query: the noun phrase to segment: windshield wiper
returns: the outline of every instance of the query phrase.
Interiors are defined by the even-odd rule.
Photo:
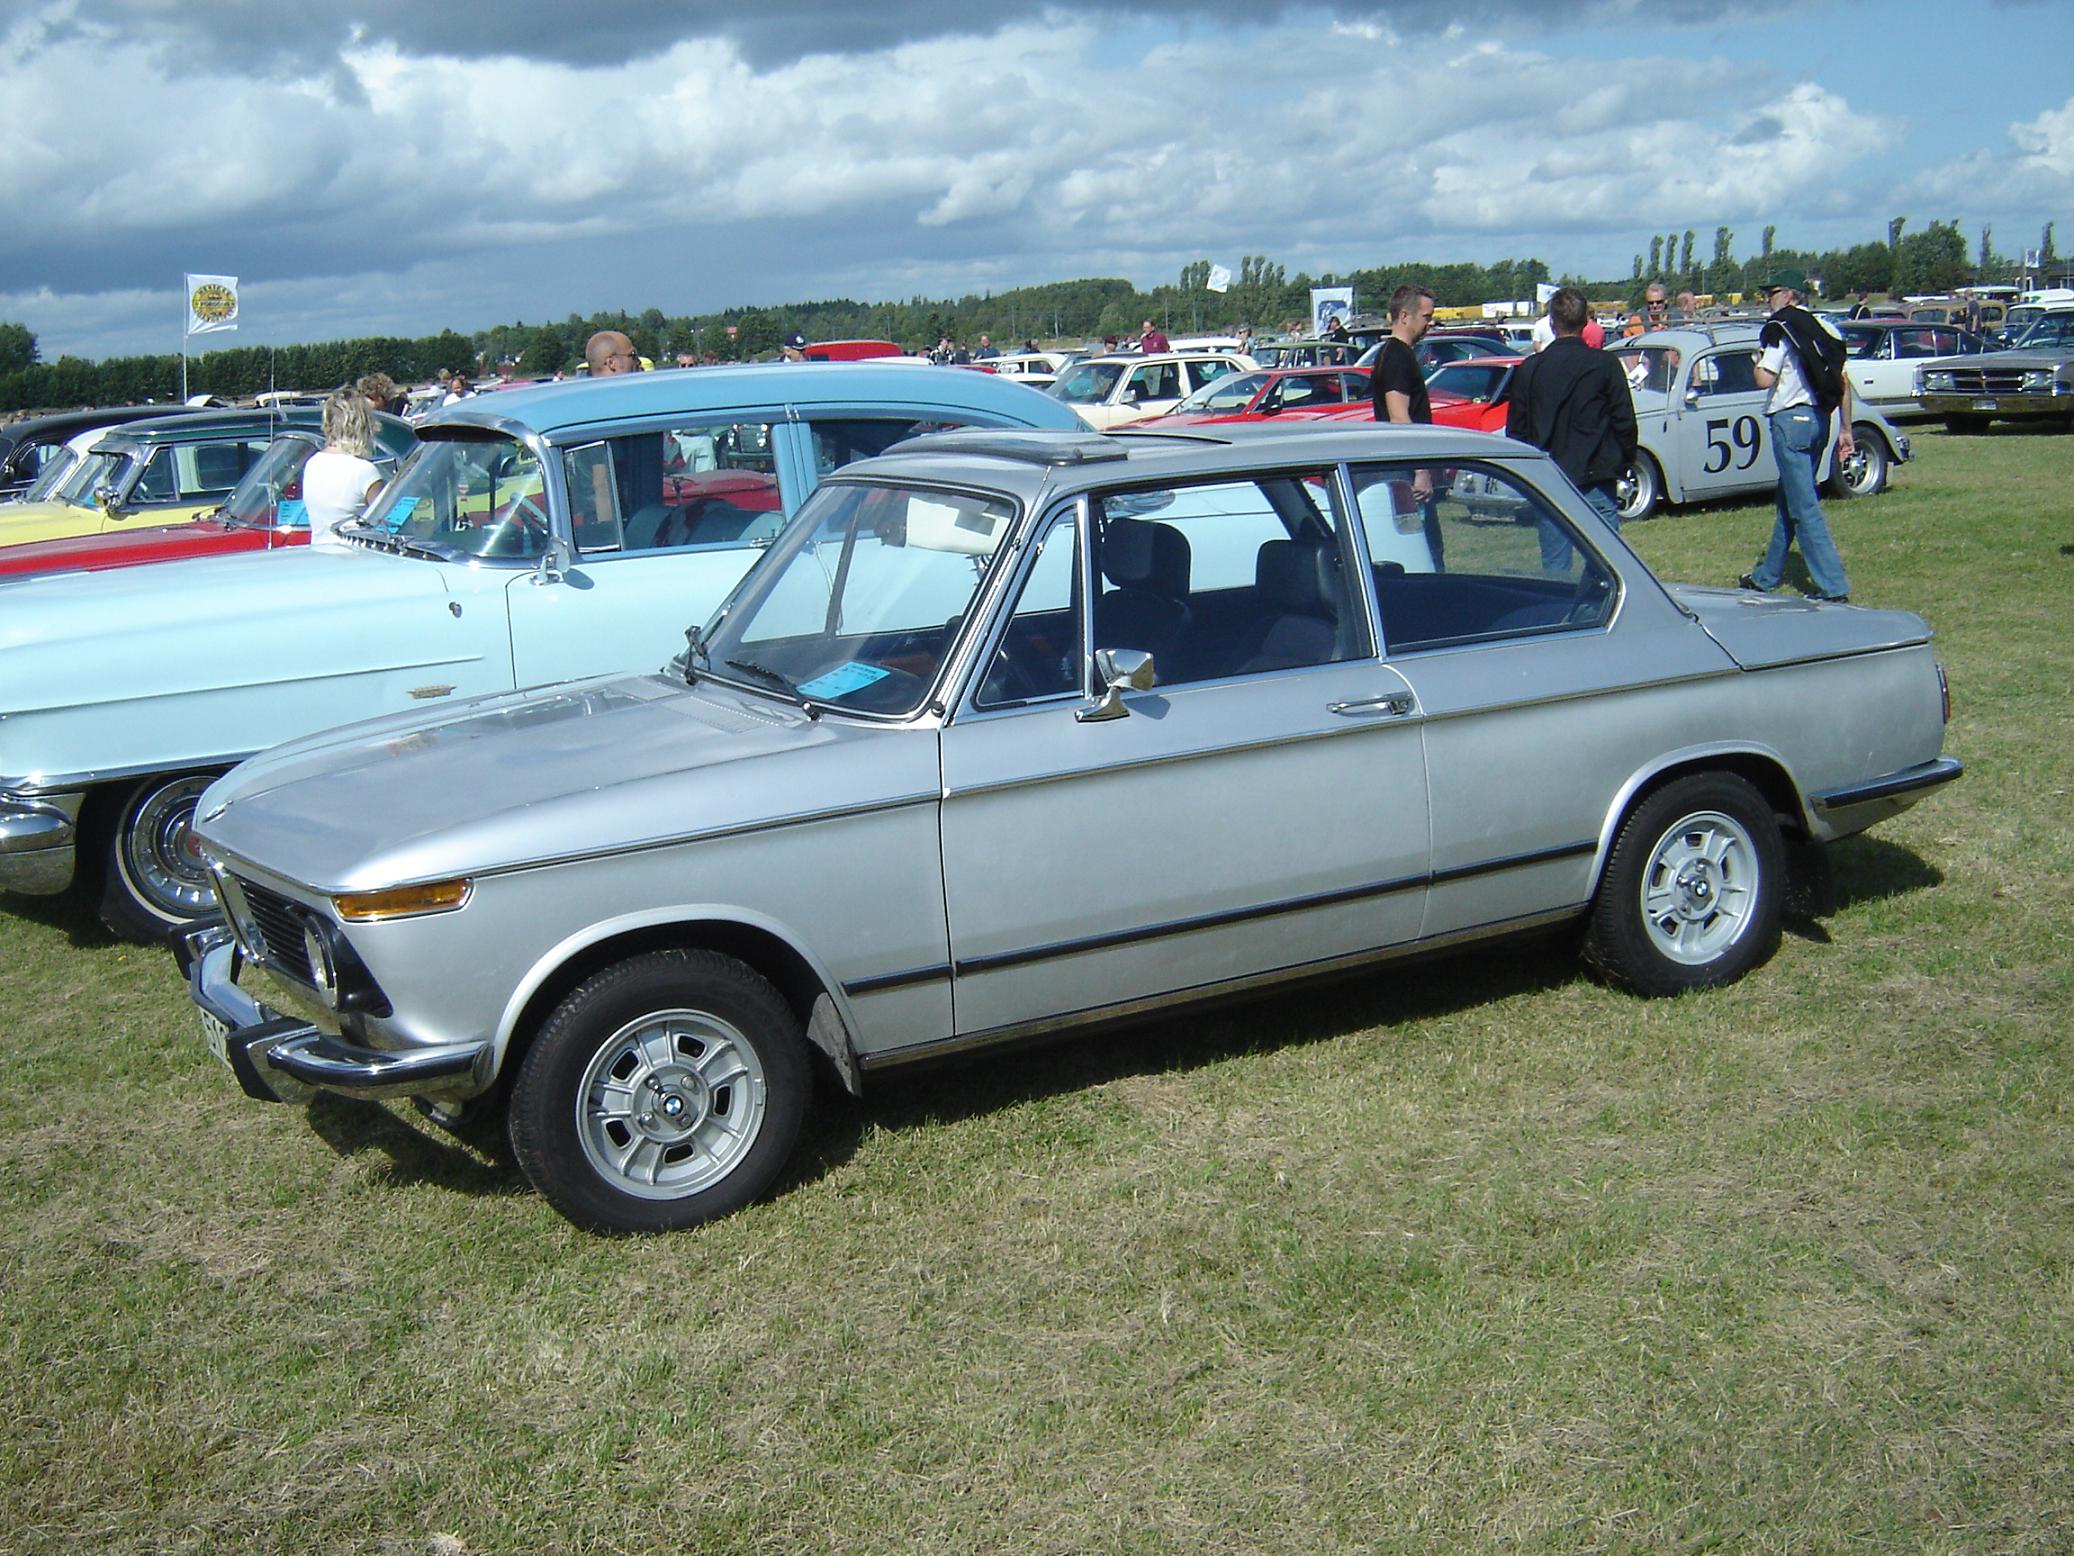
[[[778,671],[751,660],[729,658],[723,662],[730,667],[735,668],[780,689],[812,719],[818,719],[819,711],[799,690],[790,678]]]

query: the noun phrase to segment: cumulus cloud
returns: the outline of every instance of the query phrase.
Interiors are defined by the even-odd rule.
[[[2007,127],[2008,149],[1976,152],[1923,173],[1914,185],[1922,197],[1948,203],[2005,210],[2046,218],[2074,210],[2074,96],[2065,103]]]
[[[603,3],[573,27],[569,13],[519,0],[497,7],[497,50],[448,37],[483,8],[369,1],[350,12],[350,34],[316,49],[270,3],[212,7],[209,47],[167,41],[192,9],[176,0],[49,0],[1,12],[0,87],[11,129],[0,141],[0,208],[32,215],[0,229],[3,316],[25,318],[56,350],[131,351],[114,312],[84,299],[152,295],[145,328],[176,315],[173,286],[187,268],[242,274],[248,339],[423,330],[651,302],[675,311],[812,296],[953,293],[1097,273],[1156,280],[1190,259],[1260,253],[1314,272],[1416,254],[1528,255],[1569,239],[1601,260],[1666,228],[1838,214],[1884,222],[1886,190],[1869,197],[1853,165],[1894,140],[1897,128],[1828,88],[1692,51],[1579,66],[1475,27],[1444,37],[1438,16],[1502,18],[1523,8],[1490,2],[1346,5],[1302,14],[1249,6],[1238,32],[1220,24],[1225,0],[1189,8],[1186,26],[1122,27],[1079,4],[986,7],[987,35],[968,35],[975,10],[909,1],[881,9],[908,31],[869,48],[836,26],[815,49],[766,50],[715,6],[660,38],[651,8]],[[2023,126],[2038,167],[2066,166],[2067,110]],[[1579,0],[1569,11],[1623,20],[1640,0]],[[550,16],[562,33],[585,32],[584,55],[549,53]],[[773,0],[759,15],[800,27],[805,0]],[[1427,27],[1413,69],[1404,40],[1415,23]]]

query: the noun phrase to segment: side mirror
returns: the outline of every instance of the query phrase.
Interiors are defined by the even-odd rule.
[[[113,489],[105,484],[96,486],[94,493],[94,500],[97,506],[104,514],[113,515],[116,511],[115,495]]]
[[[559,583],[574,564],[574,551],[570,542],[558,535],[551,538],[530,581],[536,586]]]
[[[1697,409],[1701,397],[1698,387],[1688,387],[1684,397],[1685,406],[1689,409]]]
[[[1122,699],[1123,690],[1148,691],[1156,685],[1156,669],[1153,655],[1148,651],[1132,649],[1100,649],[1095,653],[1095,667],[1105,686],[1101,699],[1093,706],[1079,710],[1075,715],[1078,722],[1101,722],[1127,717],[1129,712]]]

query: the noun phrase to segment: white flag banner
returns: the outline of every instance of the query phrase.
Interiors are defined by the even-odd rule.
[[[1316,287],[1311,289],[1312,313],[1317,335],[1325,335],[1335,320],[1343,322],[1354,314],[1354,289],[1350,286]]]
[[[185,278],[188,313],[187,335],[235,330],[239,309],[238,278],[233,276],[187,274]]]
[[[1545,308],[1558,289],[1553,283],[1537,283],[1535,290],[1535,301],[1538,306]]]
[[[1232,279],[1232,273],[1228,268],[1218,264],[1212,264],[1205,284],[1207,290],[1219,293],[1228,292]]]

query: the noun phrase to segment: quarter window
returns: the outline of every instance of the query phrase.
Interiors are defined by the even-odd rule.
[[[1548,499],[1512,473],[1495,469],[1394,465],[1356,469],[1354,483],[1388,651],[1393,654],[1540,634],[1595,629],[1609,620],[1616,594],[1613,575]]]

